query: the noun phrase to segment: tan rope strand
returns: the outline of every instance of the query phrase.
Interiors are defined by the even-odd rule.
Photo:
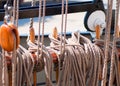
[[[62,37],[63,33],[63,28],[64,16],[64,0],[62,0],[62,6],[61,13],[62,17],[61,22],[61,45],[62,46],[62,40],[63,38],[62,39],[63,35]],[[63,47],[61,47],[60,52],[62,53],[62,48]]]
[[[43,18],[42,23],[42,36],[41,42],[42,44],[41,49],[41,53],[42,55],[42,51],[44,43],[44,28],[45,18],[45,14],[46,10],[45,12],[46,8],[46,0],[43,0],[43,16],[42,20]]]
[[[63,52],[65,49],[65,43],[66,39],[65,41],[66,37],[66,33],[67,23],[67,19],[68,7],[68,0],[66,0],[66,7],[65,12],[65,16],[64,29],[64,47]]]
[[[19,1],[21,0],[17,0],[16,4],[17,2],[16,6],[17,4],[16,9],[16,19],[15,23],[17,24],[15,24],[17,28],[18,27],[18,23],[19,15]]]
[[[16,66],[17,68],[17,63],[16,50],[16,38],[14,34],[14,49],[12,53],[12,86],[16,86],[18,84],[16,83],[17,79],[18,79],[16,73],[17,75]],[[19,9],[19,0],[14,0],[13,6],[14,4],[13,15],[13,22],[18,28],[18,21],[19,11],[18,13]]]
[[[33,27],[33,18],[30,18],[30,27]],[[35,0],[32,0],[31,5],[33,8],[35,5]]]
[[[40,44],[39,45],[40,39],[41,27],[41,16],[42,4],[42,0],[39,0],[39,21],[37,22],[39,22],[38,35],[38,46],[37,53],[37,57],[38,59],[40,52],[39,54],[39,50]]]
[[[62,53],[62,41],[63,37],[62,36],[63,32],[63,28],[64,16],[64,0],[62,0],[62,4],[61,13],[62,17],[61,15],[61,36],[60,47],[61,45],[60,50],[61,55]],[[60,58],[58,58],[58,66],[59,64],[58,71],[58,79],[57,86],[59,86],[60,82],[59,84],[60,80],[59,82],[60,78],[60,73],[61,75],[60,71],[60,67],[61,63],[60,62]],[[61,56],[60,55],[60,57],[61,57]]]
[[[8,74],[6,73],[8,73],[7,69],[7,65],[5,56],[5,52],[2,48],[2,65],[3,63],[2,72],[2,86],[8,86],[9,85],[8,80]]]
[[[116,43],[117,39],[116,41],[117,37],[117,28],[118,24],[119,12],[119,3],[120,5],[119,0],[116,0],[117,3],[116,4],[115,19],[115,25],[114,34],[113,41],[112,45],[113,43],[112,48],[112,52],[111,59],[110,72],[109,85],[109,86],[113,86],[113,74],[115,63],[115,57],[116,47]]]
[[[16,1],[18,0],[14,0],[13,5],[13,22],[15,25],[16,13]]]
[[[108,0],[108,9],[107,13],[108,11],[107,16],[107,24],[105,34],[105,38],[106,36],[105,41],[105,57],[103,69],[102,78],[101,86],[106,86],[107,72],[107,67],[108,55],[108,51],[109,49],[108,48],[110,40],[110,30],[111,26],[112,12],[112,6],[113,0]]]
[[[30,28],[33,27],[33,18],[30,18]],[[35,0],[32,0],[31,5],[32,7],[35,6]]]
[[[14,34],[14,49],[12,53],[12,86],[16,86],[16,60],[17,62],[16,53],[16,39]]]

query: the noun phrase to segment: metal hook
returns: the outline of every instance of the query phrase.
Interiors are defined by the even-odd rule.
[[[4,21],[5,22],[10,21],[12,17],[12,10],[13,10],[12,6],[8,6],[8,3],[7,5],[8,2],[4,5],[5,12]]]

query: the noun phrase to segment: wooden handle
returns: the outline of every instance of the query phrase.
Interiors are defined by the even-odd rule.
[[[58,32],[56,26],[53,30],[52,35],[55,39],[58,39]]]
[[[98,24],[95,28],[96,34],[96,39],[100,39],[100,26]]]
[[[9,86],[12,86],[12,71],[10,70],[8,70],[8,74],[9,80]]]
[[[119,26],[117,26],[117,37],[119,38],[120,33],[119,30]]]
[[[38,86],[36,85],[37,81],[37,76],[36,71],[33,71],[33,86]]]
[[[35,41],[35,34],[34,29],[35,28],[31,27],[29,33],[30,31],[30,41],[34,43]]]

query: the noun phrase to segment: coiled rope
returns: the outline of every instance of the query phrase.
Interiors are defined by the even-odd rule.
[[[99,81],[99,73],[101,69],[100,69],[101,59],[105,58],[104,57],[103,51],[96,45],[91,43],[91,41],[85,37],[81,35],[79,36],[78,37],[78,32],[77,34],[73,34],[71,38],[67,40],[66,38],[66,45],[64,54],[61,55],[63,59],[62,60],[62,69],[61,67],[62,74],[59,79],[60,79],[58,83],[60,83],[56,86],[84,86],[88,85],[93,86],[97,86]],[[60,39],[58,40],[54,39],[50,34],[49,38],[50,38],[52,43],[51,48],[53,48],[56,53],[59,53],[60,51],[59,46],[61,42],[60,43]],[[80,40],[80,43],[78,43],[78,40]],[[81,37],[80,38],[80,39],[77,38]],[[58,55],[59,57],[59,54]]]

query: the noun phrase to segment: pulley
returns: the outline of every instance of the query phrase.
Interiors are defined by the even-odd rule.
[[[7,23],[9,24],[2,24],[0,28],[0,46],[5,50],[9,52],[14,50],[14,46],[15,44],[14,43],[16,42],[16,47],[17,49],[20,42],[19,34],[17,29],[15,25],[11,23]]]
[[[88,12],[87,11],[84,22],[85,27],[88,31],[95,32],[95,28],[98,24],[100,27],[102,31],[104,29],[106,25],[105,20],[105,12],[101,10],[94,10],[96,11]]]
[[[15,44],[16,46],[16,50],[18,48],[20,41],[18,30],[16,26],[12,23],[12,7],[7,5],[7,4],[4,5],[5,11],[4,24],[3,23],[0,27],[0,46],[5,50],[9,52],[13,51],[14,49]]]

